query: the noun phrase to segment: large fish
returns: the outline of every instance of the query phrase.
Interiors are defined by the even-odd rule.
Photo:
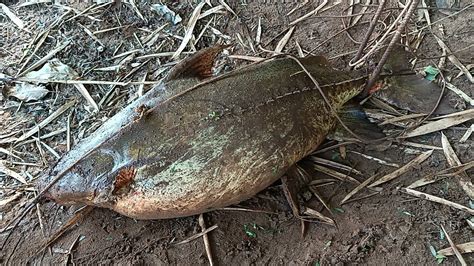
[[[223,48],[218,46],[203,50],[177,65],[166,80],[104,123],[97,131],[80,143],[60,160],[56,166],[40,179],[39,188],[45,188],[51,180],[60,178],[47,192],[47,196],[61,204],[85,204],[109,208],[126,216],[141,219],[159,219],[193,215],[240,202],[253,196],[277,180],[293,165],[316,149],[336,123],[335,117],[310,78],[293,59],[282,58],[257,64],[200,82],[201,78],[209,76],[215,55]],[[362,91],[365,79],[355,72],[343,72],[330,67],[323,57],[312,56],[300,61],[317,81],[335,110],[339,109],[349,100]]]

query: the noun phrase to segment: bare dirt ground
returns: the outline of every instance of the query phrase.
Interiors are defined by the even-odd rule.
[[[213,211],[204,215],[207,226],[219,226],[208,234],[214,262],[219,265],[282,264],[302,265],[355,264],[384,265],[416,265],[459,264],[455,256],[435,259],[436,251],[450,246],[442,227],[456,244],[474,242],[472,215],[465,211],[404,194],[400,189],[427,175],[434,175],[449,167],[441,143],[441,131],[406,140],[430,146],[408,146],[404,140],[383,148],[360,144],[346,144],[343,149],[332,149],[317,156],[352,166],[362,174],[351,174],[361,182],[376,174],[381,176],[395,171],[423,152],[435,149],[426,160],[395,179],[380,186],[383,190],[369,197],[374,192],[364,189],[353,197],[361,199],[341,205],[341,200],[354,189],[354,185],[336,180],[316,188],[332,209],[332,215],[315,199],[302,202],[330,217],[337,223],[337,227],[320,223],[305,223],[305,231],[302,235],[302,222],[293,216],[279,182],[238,206],[256,212],[232,210]],[[64,5],[38,4],[21,7],[14,1],[6,1],[6,5],[25,23],[25,30],[21,30],[5,14],[0,13],[0,73],[13,76],[32,65],[65,41],[71,42],[53,56],[77,71],[81,80],[134,81],[162,79],[177,59],[170,59],[181,43],[190,18],[198,3],[190,1],[163,1],[184,19],[176,25],[150,9],[150,3],[136,3],[139,13],[129,4],[111,4],[93,7],[89,4]],[[183,244],[175,244],[202,231],[196,217],[150,221],[134,220],[105,209],[95,209],[43,252],[37,254],[47,239],[71,217],[79,207],[58,207],[55,203],[42,201],[38,208],[27,215],[0,252],[0,264],[128,264],[138,265],[171,264],[209,264],[202,238]],[[11,228],[4,228],[34,195],[35,178],[58,160],[67,150],[67,124],[70,119],[72,146],[137,96],[140,86],[85,85],[92,99],[100,105],[97,113],[73,85],[51,83],[46,87],[50,91],[44,98],[24,103],[13,97],[4,95],[9,85],[1,84],[4,96],[0,96],[0,170],[0,220],[2,227],[0,240],[4,241]],[[184,51],[195,51],[219,42],[235,44],[232,49],[217,62],[217,71],[227,71],[248,63],[234,55],[269,57],[284,37],[291,22],[315,9],[320,4],[316,0],[306,4],[278,1],[227,1],[235,16],[225,6],[197,21],[193,38]],[[298,55],[298,45],[304,53],[324,54],[337,67],[346,69],[359,45],[351,40],[361,41],[377,5],[357,5],[353,12],[366,12],[354,26],[338,35],[347,22],[348,1],[341,1],[337,6],[298,22],[282,52]],[[407,27],[410,41],[423,39],[416,53],[419,57],[414,68],[421,70],[446,58],[433,34],[439,35],[463,65],[472,67],[474,10],[470,1],[461,1],[454,9],[438,10],[434,1],[425,1],[431,8],[421,9]],[[464,174],[470,180],[471,169],[415,189],[472,208],[474,203],[459,185],[459,175]],[[471,162],[474,154],[472,138],[460,142],[473,120],[443,130],[462,164]],[[442,66],[443,75],[468,96],[474,97],[474,90],[466,75],[457,76],[460,70],[447,59]],[[77,103],[31,137],[20,142],[15,139],[45,119],[53,112],[75,98]],[[460,111],[472,108],[470,104],[450,91],[446,91],[445,97],[453,110]],[[382,17],[386,26],[392,22],[400,10],[395,3],[389,3]],[[314,180],[331,178],[315,170],[309,174]],[[44,31],[47,36],[32,57],[28,59],[35,47]],[[464,253],[467,264],[474,263],[473,253]],[[117,71],[97,71],[97,69],[118,65]],[[433,24],[430,32],[423,9],[428,13]],[[19,182],[5,167],[17,173],[26,183]],[[401,129],[393,125],[383,126],[387,132]],[[377,28],[377,34],[385,29],[382,23]],[[171,54],[139,57],[164,52]],[[220,6],[219,2],[211,1],[214,7]],[[261,24],[261,41],[257,36]],[[148,38],[161,27],[154,38]],[[202,14],[211,8],[205,5]],[[369,60],[364,68],[374,63]],[[329,141],[323,147],[335,144]]]

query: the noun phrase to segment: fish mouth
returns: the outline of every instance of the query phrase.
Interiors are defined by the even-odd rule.
[[[40,193],[42,193],[41,197],[44,199],[53,201],[61,205],[72,205],[80,203],[91,205],[96,197],[97,191],[90,186],[88,186],[84,179],[81,178],[73,173],[68,173],[57,181],[57,176],[53,176],[48,173],[39,178],[36,184],[36,190]],[[51,182],[55,182],[52,185]]]

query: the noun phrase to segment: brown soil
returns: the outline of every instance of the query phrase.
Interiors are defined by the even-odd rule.
[[[214,260],[217,265],[284,264],[300,265],[355,264],[384,265],[437,265],[436,260],[430,251],[430,245],[437,250],[450,246],[441,231],[442,224],[456,244],[473,241],[473,232],[465,220],[472,219],[466,212],[402,194],[397,187],[408,185],[427,174],[434,173],[449,167],[442,150],[435,150],[432,156],[415,169],[384,185],[380,194],[339,206],[339,202],[355,187],[350,184],[338,182],[318,188],[333,210],[333,215],[323,211],[337,222],[337,227],[316,223],[306,223],[305,234],[301,233],[301,221],[293,216],[279,182],[239,206],[253,210],[266,210],[274,213],[235,211],[213,211],[204,215],[207,226],[218,225],[209,235]],[[51,202],[42,202],[40,207],[47,237],[43,235],[36,211],[25,217],[0,254],[0,264],[58,264],[67,261],[82,264],[127,264],[139,265],[172,264],[208,264],[202,238],[180,245],[174,244],[202,231],[196,217],[151,221],[137,221],[104,209],[96,209],[40,255],[34,255],[50,235],[59,229],[72,215],[78,207],[59,207]],[[84,17],[61,25],[52,36],[60,39],[66,36],[73,41],[72,45],[57,55],[60,60],[80,71],[83,79],[114,80],[115,73],[101,73],[86,71],[94,66],[101,67],[115,64],[110,58],[118,43],[123,42],[125,47],[118,53],[130,50],[135,46],[133,33],[142,34],[139,28],[155,29],[165,23],[144,4],[138,6],[149,22],[142,22],[128,4],[99,9],[94,15],[103,21],[96,22]],[[298,4],[292,3],[257,4],[258,1],[227,1],[239,17],[228,14],[217,16],[213,27],[232,38],[231,43],[236,44],[232,54],[269,56],[254,45],[257,53],[239,43],[237,33],[247,43],[247,37],[254,39],[259,18],[262,24],[262,44],[265,49],[273,50],[291,21],[312,10],[318,5],[310,3],[288,16],[288,12]],[[1,98],[0,126],[9,130],[29,128],[49,115],[47,110],[55,110],[71,97],[84,100],[72,86],[50,87],[54,92],[41,101],[19,107],[14,99]],[[356,177],[361,181],[375,174],[387,174],[397,169],[360,156],[353,151],[379,158],[402,166],[415,157],[406,146],[394,144],[383,149],[367,145],[346,145],[347,157],[342,159],[338,149],[326,152],[322,157],[354,166],[364,174]],[[284,52],[296,54],[296,40],[307,52],[343,28],[340,18],[314,16],[298,24]],[[0,17],[2,25],[0,73],[14,75],[20,67],[18,63],[23,47],[31,41],[32,35],[18,31],[8,19]],[[472,9],[441,22],[445,28],[445,41],[454,52],[473,44],[472,25],[473,13]],[[121,106],[125,105],[137,88],[128,88],[116,93],[125,96],[95,116],[89,116],[82,103],[76,110],[76,121],[83,121],[82,125],[74,124],[73,140],[88,134]],[[453,177],[418,189],[468,207],[474,204]],[[15,10],[19,17],[34,24],[31,28],[33,32],[42,30],[65,11],[43,5],[36,5]],[[23,197],[1,210],[1,221],[5,224],[18,213],[33,194],[9,178],[0,176],[1,195],[7,198],[14,189],[21,191]],[[16,148],[27,161],[43,164],[42,167],[17,168],[19,172],[26,170],[35,176],[43,169],[53,165],[56,159],[46,152],[43,158],[34,143]],[[314,52],[331,58],[357,49],[358,45],[351,42],[346,34],[340,34],[317,48]],[[462,144],[459,140],[470,123],[444,130],[461,161],[465,163],[473,159],[472,139]],[[134,24],[129,28],[97,35],[107,48],[102,54],[97,52],[97,43],[85,34],[77,22],[95,30],[118,26],[117,17],[125,25]],[[428,33],[418,52],[420,56],[435,57],[441,54],[438,44]],[[188,3],[169,3],[169,7],[181,14],[185,26],[193,8]],[[410,140],[441,147],[441,133],[437,132]],[[349,31],[354,39],[361,40],[368,24],[364,24],[371,16],[364,16],[356,27]],[[473,98],[474,93],[467,77],[463,76],[451,82]],[[62,154],[65,150],[65,138],[63,134],[44,141]],[[181,41],[171,37],[160,37],[169,41],[163,47],[152,49],[148,52],[174,51]],[[138,81],[146,71],[151,75],[159,68],[158,60],[153,60],[133,76]],[[65,127],[67,114],[44,128],[44,134]],[[448,91],[446,96],[454,108],[461,110],[470,106]],[[465,65],[472,63],[473,47],[455,53]],[[210,45],[219,39],[209,31],[197,45],[197,49]],[[336,67],[345,68],[352,57],[353,54],[330,60]],[[339,16],[348,3],[344,3],[319,15],[324,16]],[[55,46],[56,40],[47,40],[37,55],[42,57]],[[91,93],[97,102],[107,89],[90,86]],[[448,61],[443,75],[454,76],[460,71]],[[244,65],[243,61],[223,59],[227,67]],[[319,202],[312,200],[303,203],[317,210],[324,210]],[[435,10],[430,10],[431,20],[435,21],[446,16]],[[452,256],[444,260],[443,264],[458,264],[456,258]],[[416,67],[420,68],[430,64],[430,60],[418,60]],[[197,35],[210,18],[197,23]],[[183,36],[182,28],[170,28],[170,32]],[[468,264],[474,262],[473,255],[463,254]],[[313,173],[312,178],[328,178],[320,173]],[[366,196],[371,192],[363,191],[354,197]],[[5,230],[0,237],[2,242],[8,234]],[[434,26],[433,31],[439,35],[439,28]],[[468,1],[461,1],[461,7],[466,6]],[[152,78],[159,79],[165,72]],[[71,248],[72,256],[65,255]],[[398,11],[394,10],[389,22]],[[85,5],[75,7],[83,10]]]

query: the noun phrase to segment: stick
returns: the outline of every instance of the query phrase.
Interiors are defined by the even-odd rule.
[[[357,52],[355,57],[352,59],[350,63],[355,62],[359,60],[361,56],[363,51],[367,44],[381,14],[386,2],[385,0],[381,0],[378,7],[376,12],[371,22],[370,23],[369,28],[366,35]]]
[[[419,0],[413,0],[405,16],[405,17],[399,25],[400,26],[396,29],[395,33],[388,46],[377,66],[370,76],[369,80],[366,86],[366,90],[370,88],[374,85],[380,74],[383,66],[387,60],[390,53],[398,42],[400,40],[402,31],[404,30],[411,16],[416,9],[417,5],[418,7]]]
[[[212,254],[210,246],[209,239],[207,234],[203,234],[203,239],[207,256],[209,261],[209,264],[212,266],[214,265],[212,257]],[[201,228],[202,232],[204,232],[206,231],[206,227],[205,222],[203,216],[203,214],[201,213],[198,218],[199,224]]]
[[[461,254],[452,240],[446,231],[443,225],[441,225],[441,227],[453,251],[457,258],[460,262],[462,266],[467,266],[467,264],[463,258]]]
[[[407,188],[401,188],[401,191],[407,194],[424,199],[434,202],[442,204],[467,212],[472,215],[474,215],[474,210],[457,203],[452,202],[439,197]]]

